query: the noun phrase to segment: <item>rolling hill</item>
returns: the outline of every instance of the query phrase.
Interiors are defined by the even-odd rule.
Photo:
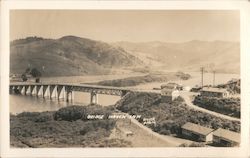
[[[164,66],[170,69],[178,69],[183,71],[185,70],[198,71],[202,65],[208,71],[215,70],[219,72],[230,73],[240,73],[240,44],[236,42],[218,41],[204,41],[194,40],[189,42],[177,43],[172,43],[156,41],[150,42],[133,43],[124,41],[120,42],[113,43],[112,45],[121,47],[128,52],[131,53],[139,58],[143,58],[148,60],[148,63],[158,63],[159,66]]]
[[[210,71],[215,70],[222,73],[240,73],[240,44],[236,42],[216,41],[200,41],[196,40],[180,43],[172,43],[156,41],[136,43],[123,41],[124,42],[107,43],[74,36],[65,36],[58,39],[47,39],[36,37],[28,37],[24,39],[15,40],[10,43],[10,73],[21,74],[29,67],[35,68],[41,71],[43,76],[63,76],[88,75],[93,75],[108,74],[112,73],[114,69],[119,71],[123,69],[135,71],[135,67],[141,67],[153,70],[162,71],[160,70],[199,71],[200,67],[204,66],[206,71]]]
[[[114,47],[110,44],[85,38],[82,38],[74,36],[65,36],[58,39],[47,39],[36,37],[28,37],[24,39],[15,40],[10,43],[10,73],[19,74],[23,73],[28,67],[36,68],[42,72],[43,76],[60,76],[79,75],[92,74],[90,75],[103,74],[109,74],[112,68],[118,69],[125,67],[134,66],[144,64],[141,60],[128,53],[120,47]]]

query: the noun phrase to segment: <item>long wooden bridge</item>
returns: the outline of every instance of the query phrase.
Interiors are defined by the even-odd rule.
[[[121,97],[128,93],[131,90],[124,88],[117,87],[101,86],[96,85],[80,84],[59,83],[41,83],[21,82],[17,82],[15,83],[10,83],[9,88],[10,93],[22,94],[27,95],[38,96],[36,97],[42,96],[43,98],[48,97],[51,99],[54,98],[60,99],[64,99],[68,102],[74,98],[73,92],[77,91],[80,92],[85,92],[90,93],[90,103],[94,103],[97,104],[98,102],[98,94],[121,96]]]

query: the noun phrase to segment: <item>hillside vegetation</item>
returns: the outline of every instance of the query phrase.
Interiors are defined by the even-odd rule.
[[[231,84],[230,83],[222,84],[221,84],[216,87],[221,88],[225,88],[232,94],[240,94],[241,89],[240,80],[237,81],[239,82],[235,82]]]
[[[215,98],[200,96],[196,96],[193,102],[194,102],[194,104],[203,108],[211,110],[217,112],[227,115],[235,117],[240,118],[240,113],[241,115],[240,108],[240,99],[238,98]]]
[[[114,109],[111,107],[104,107],[96,105],[91,105],[87,106],[74,106],[66,107],[54,112],[44,112],[40,113],[36,112],[26,112],[15,115],[10,115],[10,142],[12,147],[29,147],[33,148],[50,147],[126,147],[131,145],[130,142],[119,139],[109,139],[112,130],[115,126],[116,122],[115,120],[108,120],[107,117]],[[98,115],[103,114],[105,119],[87,119],[87,114]]]
[[[114,47],[106,43],[89,39],[72,36],[65,36],[58,39],[46,39],[35,37],[28,37],[24,39],[16,40],[11,42],[10,47],[10,72],[15,73],[22,74],[28,67],[32,67],[37,69],[42,72],[43,76],[66,76],[73,75],[96,74],[108,74],[111,68],[120,68],[139,65],[143,64],[141,60],[128,53],[123,49],[119,47]]]
[[[138,93],[130,93],[121,100],[117,106],[118,109],[124,112],[131,114],[140,115],[142,116],[139,121],[142,122],[143,118],[150,118],[154,117],[156,121],[155,126],[154,124],[148,125],[151,129],[161,134],[170,135],[177,135],[177,136],[181,134],[181,126],[188,122],[192,122],[203,126],[210,127],[214,129],[221,128],[227,129],[238,132],[240,131],[240,122],[234,121],[230,121],[216,117],[212,115],[191,109],[187,106],[185,104],[182,98],[179,98],[171,103],[161,103],[161,98],[160,94]]]

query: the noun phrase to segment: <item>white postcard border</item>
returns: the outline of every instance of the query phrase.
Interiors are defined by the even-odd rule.
[[[246,157],[249,153],[249,125],[250,87],[250,74],[250,66],[248,61],[250,57],[250,3],[246,1],[164,1],[20,1],[12,0],[10,1],[3,1],[1,5],[1,85],[1,156],[6,157],[88,157]],[[170,147],[166,148],[51,148],[29,149],[14,149],[9,147],[9,101],[8,97],[9,93],[8,89],[9,81],[9,11],[13,9],[123,9],[127,10],[131,9],[154,10],[183,10],[240,10],[241,16],[241,64],[241,112],[242,116],[241,127],[241,146],[238,148],[184,148],[179,147],[175,148]]]

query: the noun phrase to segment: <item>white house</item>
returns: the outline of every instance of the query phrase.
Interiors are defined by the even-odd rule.
[[[171,102],[175,99],[180,95],[179,92],[178,88],[178,84],[173,83],[169,83],[165,85],[162,85],[161,88],[161,101],[165,103],[167,102]]]

